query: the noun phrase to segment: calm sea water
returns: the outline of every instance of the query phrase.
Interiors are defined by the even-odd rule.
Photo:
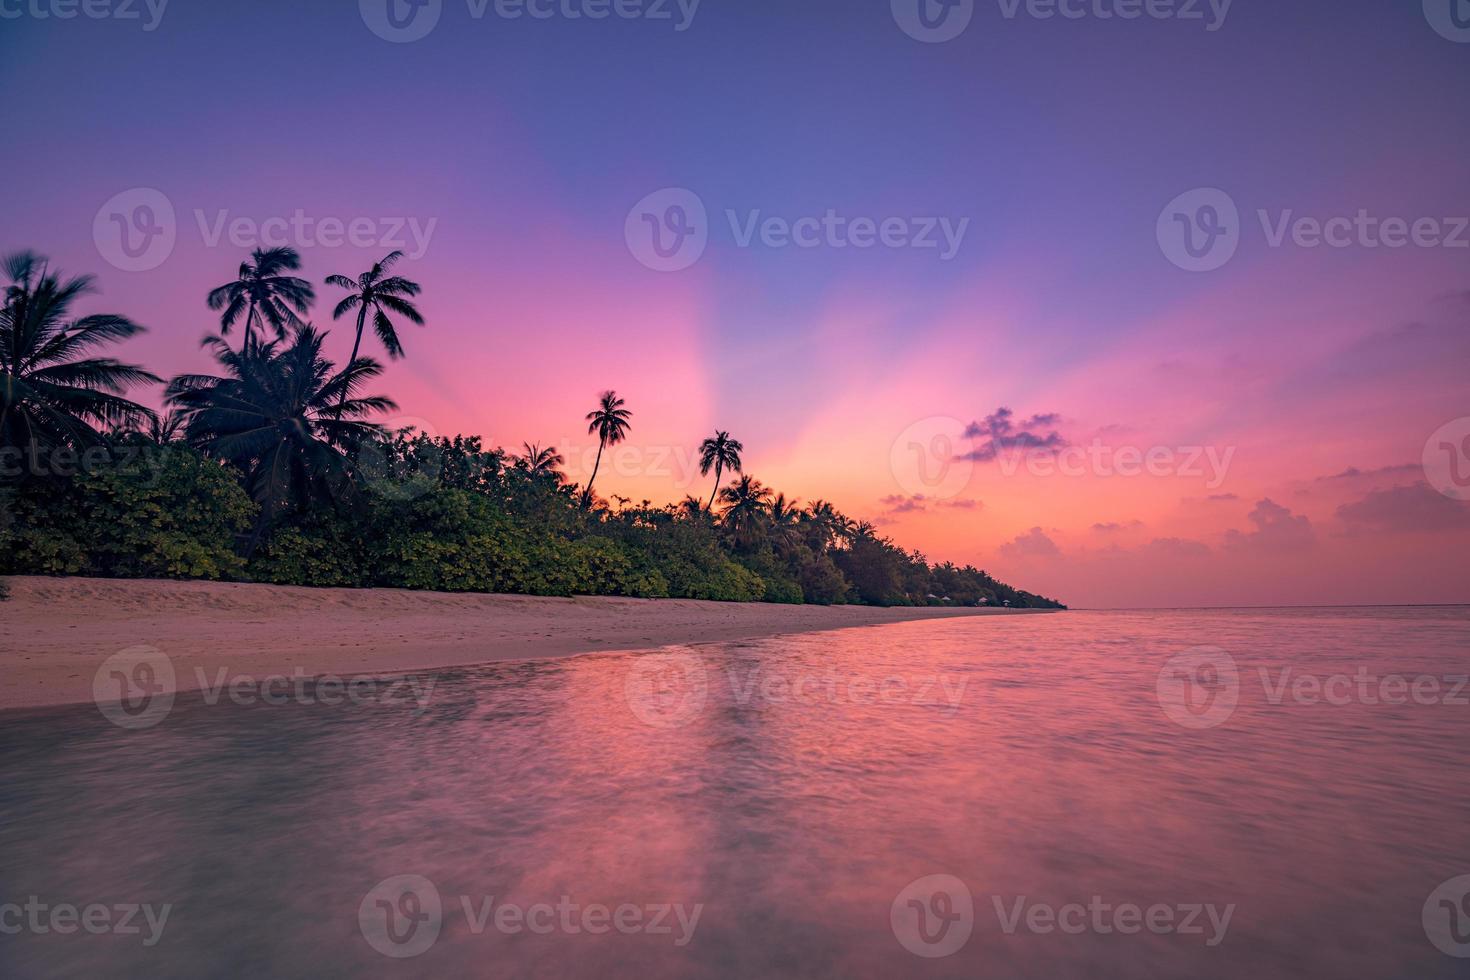
[[[862,977],[1465,977],[1469,972],[1470,909],[1470,801],[1470,615],[1470,608],[1116,612],[933,621],[693,648],[517,663],[439,673],[423,704],[400,689],[341,703],[240,704],[182,695],[159,723],[136,731],[113,726],[93,705],[0,716],[0,902],[43,907],[0,910],[0,972],[6,976],[147,976]],[[92,907],[94,933],[52,931],[57,906]]]

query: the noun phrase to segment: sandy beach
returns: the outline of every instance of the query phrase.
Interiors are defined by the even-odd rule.
[[[93,674],[105,658],[135,644],[155,646],[175,661],[180,689],[194,688],[195,667],[258,676],[281,674],[388,675],[429,668],[829,630],[918,619],[1024,613],[1030,610],[801,606],[591,597],[562,598],[376,590],[322,589],[219,582],[8,577],[11,599],[1,604],[0,709],[84,702],[91,699]]]

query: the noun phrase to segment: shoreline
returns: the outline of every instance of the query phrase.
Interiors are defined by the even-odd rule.
[[[389,676],[490,663],[766,637],[918,620],[1054,612],[1046,608],[817,606],[609,597],[562,598],[474,593],[443,593],[388,589],[319,588],[202,581],[18,576],[4,578],[12,596],[0,604],[0,624],[8,640],[0,652],[0,711],[91,702],[93,674],[106,658],[128,647],[147,644],[164,652],[175,665],[179,691],[197,690],[195,668],[258,677],[304,672],[308,676]]]

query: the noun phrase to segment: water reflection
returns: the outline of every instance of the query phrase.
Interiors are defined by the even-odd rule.
[[[1121,613],[936,621],[643,654],[615,654],[442,672],[427,703],[239,705],[182,695],[161,725],[138,732],[115,728],[91,706],[0,715],[0,903],[35,895],[54,904],[168,904],[172,910],[158,945],[121,935],[0,935],[0,971],[9,976],[146,975],[669,976],[1454,976],[1463,963],[1434,949],[1420,916],[1438,885],[1470,870],[1470,787],[1463,755],[1470,705],[1271,702],[1271,683],[1283,668],[1319,676],[1360,671],[1448,676],[1467,673],[1470,611],[1443,610]],[[1207,946],[1208,933],[1034,930],[1012,910],[1090,902],[1234,907],[1223,941]],[[1239,706],[1223,725],[1195,730],[1173,722],[1159,704],[1158,670],[1174,654],[1203,643],[1229,651],[1240,666]],[[973,896],[972,935],[952,956],[927,960],[906,951],[891,928],[890,910],[905,885],[936,873],[959,879]],[[422,954],[397,960],[377,953],[360,928],[359,909],[375,884],[399,874],[427,878],[443,901],[439,934]],[[493,909],[578,908],[547,931],[497,929]],[[657,907],[700,908],[691,941],[646,928]],[[642,909],[642,928],[587,930],[581,909]]]

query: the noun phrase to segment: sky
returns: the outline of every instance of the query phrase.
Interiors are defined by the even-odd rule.
[[[33,249],[99,283],[85,310],[125,313],[150,329],[117,352],[165,376],[209,367],[198,340],[218,324],[203,300],[259,244],[296,246],[320,296],[313,319],[331,325],[330,273],[355,275],[395,247],[408,254],[398,271],[422,283],[426,328],[402,327],[406,355],[380,381],[401,407],[387,422],[519,449],[523,440],[558,446],[574,479],[586,479],[595,449],[580,419],[612,387],[634,412],[631,439],[603,460],[598,492],[661,503],[711,491],[694,460],[699,440],[723,428],[745,443],[745,472],[805,502],[821,497],[931,559],[975,564],[1018,586],[1088,607],[1470,602],[1470,220],[1469,14],[1461,0],[1233,0],[867,0],[360,0],[0,0],[0,82],[6,93],[0,167],[7,177],[0,250]],[[338,321],[327,344],[346,358],[353,324]]]

